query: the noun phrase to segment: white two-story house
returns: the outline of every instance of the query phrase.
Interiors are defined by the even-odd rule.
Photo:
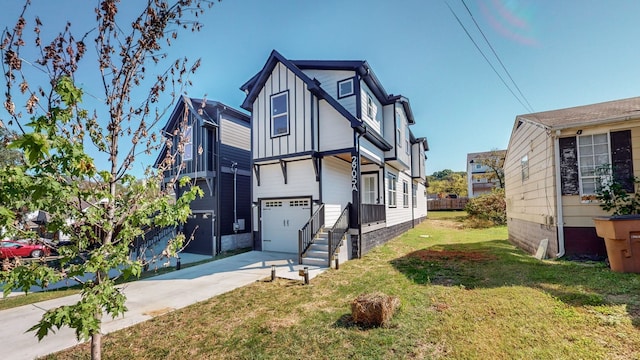
[[[388,95],[366,61],[300,61],[287,59],[274,50],[261,70],[240,88],[247,94],[241,107],[251,112],[251,122],[253,182],[252,186],[254,249],[299,254],[301,262],[317,258],[326,263],[337,256],[347,258],[360,257],[374,247],[400,234],[427,217],[426,200],[425,153],[428,149],[427,138],[414,136],[409,128],[415,121],[408,99],[400,95]]]

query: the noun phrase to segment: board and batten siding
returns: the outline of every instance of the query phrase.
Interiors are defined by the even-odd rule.
[[[321,179],[323,199],[325,206],[325,227],[332,227],[346,205],[352,200],[351,185],[351,164],[343,160],[332,157],[325,157],[322,161],[322,175]]]
[[[253,201],[263,198],[302,197],[312,196],[313,199],[319,199],[319,186],[317,182],[313,165],[312,160],[300,160],[286,162],[287,172],[287,184],[284,183],[284,177],[280,163],[260,165],[260,186],[257,186],[257,180],[254,173],[253,181],[256,186],[253,187]]]
[[[319,151],[329,151],[353,147],[353,130],[348,120],[344,117],[329,104],[325,101],[320,101],[319,104],[320,115],[319,120]]]
[[[356,108],[357,97],[355,93],[353,95],[345,97],[339,99],[338,94],[338,89],[337,85],[339,81],[345,80],[350,78],[354,78],[354,91],[355,89],[355,72],[346,70],[325,70],[307,69],[302,71],[312,79],[316,79],[320,82],[323,89],[355,117],[356,115],[357,117]]]
[[[396,177],[396,207],[388,207],[389,199],[386,199],[387,206],[386,207],[386,226],[388,227],[406,222],[412,220],[412,198],[411,190],[412,180],[407,173],[387,166],[385,170],[384,188],[386,193],[388,190],[388,182],[390,180],[386,173],[393,173]],[[404,208],[403,199],[403,183],[405,180],[408,184],[408,206]]]
[[[523,123],[512,134],[504,166],[505,174],[505,194],[507,206],[507,217],[544,225],[549,223],[549,217],[556,218],[555,169],[553,143],[553,138],[547,135],[545,129],[528,123]],[[528,179],[523,179],[522,159],[526,155],[528,160]]]
[[[279,63],[274,68],[269,78],[253,103],[252,119],[253,137],[253,155],[254,159],[273,157],[314,150],[312,138],[312,134],[316,132],[312,128],[312,103],[315,97],[309,92],[305,83],[284,65]],[[277,94],[288,91],[289,103],[289,131],[288,135],[272,137],[271,111],[271,95]]]

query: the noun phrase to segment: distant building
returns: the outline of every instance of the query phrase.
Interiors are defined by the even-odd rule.
[[[495,188],[500,187],[500,183],[498,177],[495,173],[495,165],[501,166],[499,171],[502,173],[502,168],[506,154],[506,150],[493,150],[488,152],[470,153],[467,156],[467,173],[468,197],[473,198],[479,195],[491,192]],[[494,165],[489,166],[488,164]]]

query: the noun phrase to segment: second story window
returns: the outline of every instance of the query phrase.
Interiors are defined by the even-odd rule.
[[[405,151],[408,156],[410,153],[410,136],[409,129],[408,125],[405,129],[405,147],[406,145]]]
[[[371,95],[367,93],[366,96],[366,107],[367,105],[366,113],[369,118],[376,121],[377,107]]]
[[[402,116],[399,110],[396,109],[396,128],[397,126],[396,133],[397,138],[396,140],[398,148],[402,148],[403,141],[402,138],[402,132],[401,130],[403,121],[402,120]]]
[[[354,84],[353,77],[349,79],[343,80],[338,82],[338,98],[341,98],[349,96],[354,94],[355,90],[354,89]]]
[[[271,96],[271,115],[272,137],[287,135],[289,131],[289,115],[288,117],[289,101],[288,92],[284,92]]]

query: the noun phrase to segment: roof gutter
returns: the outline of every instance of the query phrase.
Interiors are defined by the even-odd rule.
[[[566,125],[554,126],[549,126],[542,123],[522,116],[518,116],[519,120],[527,121],[529,123],[539,126],[543,127],[550,130],[564,130],[584,126],[589,126],[602,125],[631,120],[640,120],[640,115],[625,115],[621,116],[617,116],[603,119],[576,123]]]

